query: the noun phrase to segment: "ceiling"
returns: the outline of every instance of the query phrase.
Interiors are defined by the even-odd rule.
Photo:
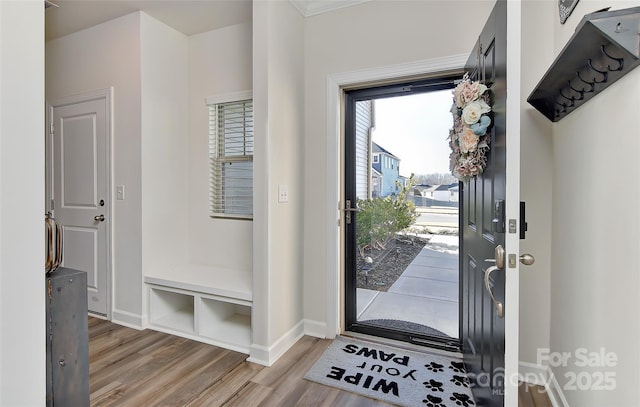
[[[60,7],[48,7],[45,11],[45,40],[47,41],[76,32],[133,12],[141,10],[160,21],[187,35],[192,35],[245,22],[252,21],[252,0],[50,0]]]
[[[188,36],[228,26],[251,21],[252,17],[252,0],[49,0],[59,7],[47,7],[45,11],[45,41],[55,39],[140,10],[161,21]],[[365,2],[371,0],[289,0],[303,16],[307,17]],[[270,0],[274,1],[287,1],[285,0]]]

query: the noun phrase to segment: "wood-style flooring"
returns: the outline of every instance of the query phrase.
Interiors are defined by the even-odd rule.
[[[520,383],[518,395],[519,397],[519,407],[552,407],[552,405],[545,389],[543,386],[535,385],[524,383]]]
[[[95,318],[89,318],[90,384],[91,406],[272,406],[389,406],[389,404],[308,381],[302,377],[322,354],[331,341],[304,336],[270,368],[247,362],[246,355],[182,338],[150,330],[138,331]]]
[[[246,355],[182,338],[150,330],[138,331],[95,318],[89,317],[90,385],[91,406],[194,406],[239,406],[243,407],[262,406],[391,406],[386,403],[305,380],[303,376],[328,347],[331,341],[304,336],[272,366],[268,368],[245,361]],[[539,395],[520,387],[520,407],[550,407],[551,403],[541,405]]]

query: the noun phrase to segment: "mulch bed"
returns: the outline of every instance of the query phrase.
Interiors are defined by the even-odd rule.
[[[429,240],[414,236],[403,236],[390,240],[382,250],[372,249],[366,249],[363,257],[358,256],[357,265],[357,273],[356,280],[358,288],[362,288],[380,291],[387,291],[406,269],[426,244]],[[364,262],[366,257],[370,257],[373,261],[370,263]]]

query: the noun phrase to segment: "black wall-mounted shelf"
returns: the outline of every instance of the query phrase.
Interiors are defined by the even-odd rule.
[[[598,12],[585,15],[571,38],[526,101],[555,123],[560,120],[640,64],[640,6],[611,12]]]

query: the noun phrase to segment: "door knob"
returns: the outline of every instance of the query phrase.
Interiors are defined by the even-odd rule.
[[[521,254],[519,258],[521,264],[526,265],[531,265],[535,263],[535,258],[533,255],[529,254]]]
[[[94,221],[98,222],[102,222],[106,219],[105,218],[104,214],[102,214],[94,216]]]

